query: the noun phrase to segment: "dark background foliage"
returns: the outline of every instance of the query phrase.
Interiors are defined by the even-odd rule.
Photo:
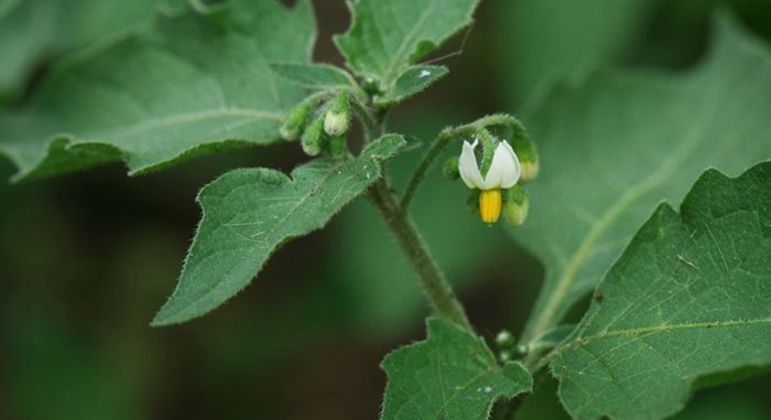
[[[193,199],[198,188],[228,169],[240,166],[271,166],[287,171],[304,158],[294,144],[243,151],[191,161],[170,170],[129,179],[118,164],[47,180],[14,185],[0,184],[0,419],[109,419],[178,418],[361,419],[377,417],[386,377],[377,365],[384,354],[400,344],[421,338],[426,310],[413,277],[374,210],[362,199],[335,218],[328,229],[283,246],[252,285],[228,304],[200,320],[172,328],[152,329],[147,324],[172,289],[200,212]],[[710,17],[718,7],[729,8],[757,35],[771,41],[771,5],[764,0],[706,1],[625,0],[607,8],[598,0],[566,1],[518,0],[482,2],[473,31],[452,41],[435,58],[463,49],[463,54],[442,59],[453,71],[447,79],[394,114],[392,128],[426,139],[443,127],[501,110],[517,113],[534,109],[552,81],[577,83],[595,68],[607,65],[681,72],[702,57],[708,37]],[[456,286],[477,329],[489,338],[502,328],[519,331],[541,284],[542,266],[512,243],[499,228],[487,229],[466,212],[464,188],[434,173],[416,198],[415,216],[442,265]],[[768,376],[722,388],[698,391],[691,405],[681,414],[682,418],[763,419],[771,412]],[[316,59],[341,64],[329,36],[347,28],[348,15],[342,0],[315,0],[320,29]],[[519,418],[566,418],[554,395],[556,384],[546,377],[518,414]],[[5,107],[17,107],[60,53],[51,51],[37,56],[13,94],[5,96]],[[393,163],[396,178],[414,164],[416,152]],[[14,172],[11,163],[0,159],[0,178],[7,179]]]

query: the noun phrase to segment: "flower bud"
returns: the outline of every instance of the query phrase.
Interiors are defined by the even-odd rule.
[[[296,140],[300,135],[311,113],[312,109],[311,105],[306,102],[302,102],[293,108],[288,114],[280,128],[280,136],[286,140]]]
[[[324,121],[324,131],[331,136],[338,136],[343,134],[348,130],[350,117],[348,97],[346,93],[341,92],[329,103],[329,107],[325,114]]]
[[[512,353],[515,351],[515,342],[514,337],[509,331],[505,330],[501,330],[495,337],[495,343],[497,348],[499,352],[499,361],[504,362],[511,360],[513,355]]]
[[[512,142],[512,146],[519,159],[521,167],[521,180],[524,182],[531,182],[537,177],[539,170],[539,160],[537,151],[535,145],[526,134],[523,135],[515,136]]]
[[[496,336],[495,341],[498,348],[503,349],[508,349],[513,347],[514,343],[514,337],[510,332],[506,330],[501,330]]]
[[[518,226],[522,225],[527,217],[529,208],[529,200],[527,191],[524,186],[518,184],[507,190],[504,195],[504,200],[502,213],[506,222],[512,226]]]
[[[535,161],[524,161],[520,162],[521,164],[521,179],[525,182],[529,182],[535,179],[539,172],[539,163],[536,159]]]
[[[322,118],[317,118],[307,127],[302,136],[301,141],[302,148],[305,153],[311,156],[316,156],[321,153],[326,139],[323,128],[324,124]]]
[[[382,93],[380,88],[376,79],[370,76],[366,76],[362,81],[362,87],[365,92],[370,95],[374,96]]]
[[[444,176],[451,180],[456,180],[460,177],[458,165],[459,163],[459,159],[456,155],[447,159],[443,165],[442,172]]]

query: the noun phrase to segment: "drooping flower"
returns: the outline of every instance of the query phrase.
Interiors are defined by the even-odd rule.
[[[521,166],[516,154],[507,141],[501,140],[496,147],[490,164],[485,174],[481,172],[475,154],[475,150],[479,143],[478,138],[472,143],[464,141],[461,155],[458,164],[459,173],[463,181],[469,188],[482,190],[479,197],[479,214],[483,222],[490,224],[495,223],[500,216],[502,203],[501,189],[508,189],[514,186],[521,176]]]

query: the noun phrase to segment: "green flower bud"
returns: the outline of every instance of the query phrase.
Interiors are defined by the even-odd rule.
[[[539,163],[536,159],[535,161],[527,161],[521,162],[521,179],[525,182],[529,182],[535,179],[539,172]]]
[[[301,134],[310,114],[311,114],[312,108],[310,104],[306,102],[302,102],[293,108],[288,114],[280,128],[280,136],[286,140],[296,140]]]
[[[522,225],[527,217],[529,208],[529,200],[527,191],[524,186],[518,184],[513,187],[505,191],[503,199],[503,207],[502,211],[505,221],[512,226],[518,226]]]
[[[377,82],[377,80],[367,75],[362,82],[362,87],[365,92],[373,96],[377,95],[382,93],[382,92]]]
[[[506,330],[501,330],[496,336],[495,341],[498,348],[503,349],[511,349],[514,345],[514,337],[510,332]]]
[[[331,136],[338,136],[343,134],[348,130],[350,121],[350,113],[347,93],[341,92],[330,102],[324,118],[324,131]]]
[[[442,172],[444,176],[451,180],[456,180],[460,177],[458,165],[459,163],[459,159],[456,155],[447,159],[443,165]]]
[[[322,118],[317,118],[307,127],[302,136],[301,140],[301,144],[304,152],[311,156],[316,156],[320,154],[324,146],[326,140],[323,128],[324,124]]]
[[[539,160],[537,151],[535,145],[526,133],[521,133],[515,136],[512,142],[512,146],[520,162],[521,168],[521,180],[524,182],[531,182],[537,177],[539,170]]]
[[[512,354],[515,350],[515,340],[513,335],[509,331],[505,330],[501,330],[495,337],[495,343],[497,348],[499,352],[499,359],[502,363],[512,359],[513,354]]]

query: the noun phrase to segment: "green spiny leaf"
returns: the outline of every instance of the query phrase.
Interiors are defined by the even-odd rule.
[[[317,159],[294,170],[290,178],[278,171],[262,168],[234,170],[224,175],[202,189],[198,197],[203,213],[203,218],[187,256],[176,290],[154,319],[153,325],[158,326],[183,322],[202,315],[214,309],[242,290],[261,269],[268,257],[284,242],[319,229],[344,206],[367,189],[380,175],[380,163],[398,152],[406,143],[400,135],[387,135],[371,143],[356,159],[345,161],[334,159]]]
[[[592,290],[657,203],[664,199],[679,201],[687,191],[692,180],[708,167],[715,166],[734,175],[748,166],[771,156],[771,59],[768,50],[724,19],[717,27],[716,41],[707,61],[686,76],[633,75],[621,72],[604,73],[592,79],[586,86],[575,89],[566,88],[555,93],[544,109],[526,121],[528,129],[538,144],[542,163],[541,174],[529,188],[531,209],[527,222],[511,234],[538,256],[546,265],[546,279],[523,338],[525,343],[558,323],[574,302]]]
[[[165,166],[186,158],[237,146],[271,143],[279,138],[278,129],[287,110],[301,100],[306,90],[274,74],[269,64],[276,61],[301,62],[308,59],[314,32],[312,11],[308,1],[300,1],[292,11],[271,0],[257,2],[235,1],[216,18],[189,13],[176,18],[161,19],[154,31],[121,42],[102,52],[57,71],[46,80],[29,105],[19,114],[0,116],[0,153],[9,156],[19,167],[17,178],[49,175],[82,168],[122,157],[133,174]]]
[[[603,298],[595,300],[573,336],[555,351],[551,365],[555,376],[560,380],[560,395],[564,405],[575,418],[663,418],[681,409],[697,379],[704,376],[771,364],[771,211],[771,163],[764,163],[731,180],[715,170],[709,170],[701,176],[685,199],[679,215],[667,205],[661,205],[639,231],[598,288]],[[710,385],[716,385],[718,376],[712,376]]]
[[[446,320],[433,318],[428,320],[428,338],[424,341],[403,347],[385,356],[382,366],[389,376],[381,419],[427,420],[444,419],[450,420],[487,419],[494,402],[501,398],[510,398],[532,389],[532,378],[520,363],[508,362],[501,367],[493,354],[482,339]]]

